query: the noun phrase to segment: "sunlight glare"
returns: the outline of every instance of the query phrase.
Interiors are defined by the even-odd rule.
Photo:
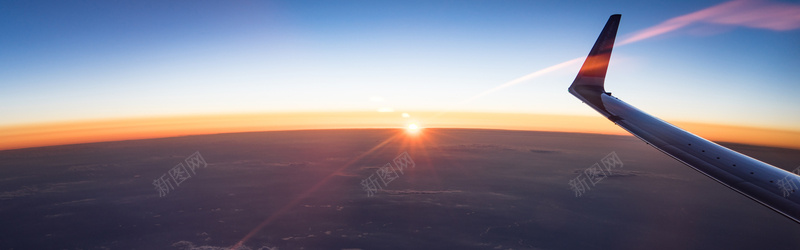
[[[419,127],[416,123],[412,123],[408,125],[407,129],[406,129],[408,133],[415,134],[419,132]]]

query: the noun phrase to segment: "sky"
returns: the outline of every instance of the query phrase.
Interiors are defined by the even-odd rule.
[[[726,1],[2,1],[0,11],[0,136],[43,133],[43,125],[88,124],[94,122],[183,117],[265,114],[313,114],[388,113],[398,118],[404,112],[423,124],[435,124],[451,113],[535,115],[542,116],[582,116],[605,120],[566,91],[610,14],[623,14],[605,88],[619,98],[651,114],[668,121],[787,131],[800,132],[800,45],[800,2],[751,0]],[[475,119],[450,126],[473,127]],[[338,119],[324,114],[319,119]],[[503,128],[502,124],[485,127]]]

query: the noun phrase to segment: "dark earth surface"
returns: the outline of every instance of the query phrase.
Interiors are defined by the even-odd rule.
[[[240,249],[800,249],[800,225],[719,184],[631,136],[495,130],[427,129],[418,135],[409,135],[400,130],[375,129],[367,130],[321,130],[238,133],[70,145],[0,151],[0,249],[225,249],[235,246]],[[577,198],[568,182],[613,151],[624,164]],[[723,145],[789,171],[800,165],[800,150],[730,144]],[[360,183],[405,151],[415,164],[370,197]],[[161,198],[153,182],[197,151],[207,163]]]

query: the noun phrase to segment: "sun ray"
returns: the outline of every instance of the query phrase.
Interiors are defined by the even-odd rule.
[[[341,173],[341,171],[347,168],[364,157],[383,147],[389,143],[397,139],[402,133],[398,133],[387,139],[346,163],[322,179],[313,186],[288,203],[280,209],[274,213],[253,229],[244,237],[233,246],[230,248],[231,250],[238,249],[247,241],[267,225],[289,210],[294,207],[325,184],[333,177]]]

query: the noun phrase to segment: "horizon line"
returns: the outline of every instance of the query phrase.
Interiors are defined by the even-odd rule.
[[[232,133],[345,129],[402,129],[412,122],[427,129],[477,129],[579,133],[617,135],[631,135],[605,119],[599,119],[595,116],[516,113],[471,112],[451,112],[444,114],[435,111],[395,112],[354,111],[352,112],[284,112],[192,115],[152,117],[93,119],[73,121],[48,122],[0,126],[0,151],[40,147],[118,141]],[[725,142],[796,149],[800,149],[800,131],[795,130],[695,122],[672,122],[672,124],[712,141]]]

